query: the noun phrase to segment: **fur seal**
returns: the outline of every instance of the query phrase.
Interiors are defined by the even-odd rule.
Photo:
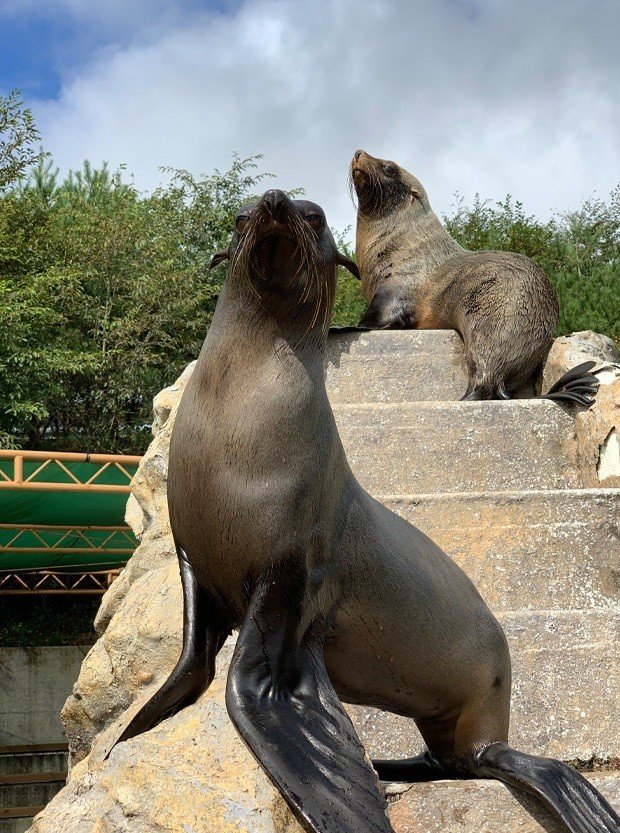
[[[380,328],[456,329],[463,338],[468,371],[468,385],[463,400],[510,399],[516,391],[533,382],[550,347],[559,312],[557,295],[549,279],[538,265],[524,255],[500,251],[466,251],[452,238],[432,209],[426,191],[418,179],[394,162],[373,157],[359,149],[351,161],[350,172],[358,200],[356,257],[368,306],[360,325]]]
[[[121,741],[143,732],[196,698],[212,680],[216,653],[232,628],[241,628],[227,681],[226,704],[233,723],[304,829],[315,833],[393,833],[376,777],[414,780],[455,777],[492,777],[535,794],[572,833],[618,833],[619,816],[582,776],[566,765],[517,752],[507,745],[511,679],[509,652],[503,631],[464,572],[426,536],[364,492],[349,468],[325,389],[323,359],[339,263],[356,273],[356,265],[338,253],[320,206],[269,190],[257,204],[241,209],[229,249],[213,257],[214,264],[227,257],[231,263],[207,337],[179,407],[171,441],[168,492],[171,525],[177,547],[185,602],[183,649],[178,663],[166,682],[130,723]],[[415,719],[429,749],[425,755],[407,761],[375,762],[375,773],[343,707],[342,701],[379,707]]]

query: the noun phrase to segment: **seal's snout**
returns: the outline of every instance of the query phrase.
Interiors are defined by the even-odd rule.
[[[272,189],[265,192],[262,202],[269,214],[275,219],[280,218],[284,212],[286,204],[290,201],[284,191],[277,189]]]
[[[351,162],[350,171],[356,188],[362,187],[366,185],[368,181],[368,174],[367,170],[368,162],[368,155],[363,149],[359,149],[354,152]]]

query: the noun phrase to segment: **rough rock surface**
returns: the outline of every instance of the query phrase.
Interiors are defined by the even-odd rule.
[[[549,355],[543,374],[543,390],[547,390],[556,379],[567,369],[588,360],[597,360],[597,366],[594,371],[601,381],[601,387],[594,406],[577,414],[576,421],[578,452],[581,475],[584,486],[620,487],[620,368],[614,343],[610,338],[590,331],[585,331],[556,339]]]
[[[398,799],[390,807],[390,818],[397,833],[464,833],[469,830],[483,833],[565,833],[564,828],[542,813],[534,801],[521,793],[510,790],[500,783],[475,781],[455,782],[442,781],[437,783],[405,787],[396,784],[388,790]],[[586,776],[615,807],[620,806],[620,782],[617,777],[603,774]]]
[[[111,739],[117,735],[125,721],[115,724],[95,741],[91,755],[72,769],[67,787],[50,803],[31,828],[34,833],[160,833],[301,833],[300,828],[238,737],[228,717],[224,704],[225,674],[232,647],[227,645],[221,653],[216,677],[208,692],[195,704],[143,736],[115,748],[106,762],[101,762]],[[124,718],[128,720],[154,687],[147,686]]]
[[[165,490],[168,448],[178,402],[192,369],[191,364],[175,383],[155,397],[154,439],[135,477],[126,518],[142,542],[122,574],[104,597],[95,625],[102,636],[89,653],[62,715],[69,739],[73,765],[68,784],[35,821],[32,831],[45,833],[160,833],[165,830],[181,833],[297,833],[301,830],[240,740],[226,715],[223,699],[224,683],[232,639],[221,653],[215,682],[197,703],[145,735],[115,748],[106,762],[102,757],[134,713],[163,681],[180,652],[181,593],[167,513]],[[596,679],[602,679],[612,700],[617,672],[618,617],[592,609],[581,623],[579,610],[592,606],[588,592],[578,595],[561,617],[537,609],[515,611],[497,601],[514,650],[521,654],[522,670],[516,672],[515,707],[516,740],[558,755],[565,749],[578,749],[581,757],[608,755],[607,740],[618,736],[618,722],[601,727],[599,718],[607,721],[611,712],[591,714],[588,699],[595,701]],[[501,784],[441,782],[394,792],[390,811],[397,833],[496,831],[527,833],[543,830]],[[420,743],[414,725],[368,710],[354,713],[361,735],[373,751],[410,754]],[[570,367],[586,359],[581,348],[605,362],[611,359],[606,341],[579,334],[578,340],[557,340],[548,362],[549,384]],[[528,540],[503,552],[493,543],[507,536],[489,522],[482,525],[497,570],[503,574],[502,559],[525,556],[534,545]],[[591,486],[615,486],[617,482],[596,477],[599,452],[588,445],[589,412],[576,418],[583,421],[582,462]],[[610,375],[597,420],[617,426],[618,381]],[[605,563],[599,577],[595,566],[588,578],[605,607],[609,607],[611,568]],[[588,670],[597,678],[560,701],[576,667]],[[592,776],[614,804],[620,804],[617,775]],[[588,715],[587,725],[564,746],[563,732]],[[515,497],[490,497],[490,519]],[[476,560],[465,546],[454,554],[473,572]],[[576,632],[577,636],[566,653],[556,651],[563,634]],[[561,731],[549,733],[547,714],[553,712],[561,722]],[[493,585],[493,575],[480,568],[480,580]],[[438,526],[437,538],[450,536],[451,522],[448,517],[443,534]],[[516,540],[521,521],[510,518],[516,529],[508,534]],[[530,721],[529,744],[522,718]],[[556,669],[564,669],[557,685]],[[545,830],[554,831],[545,818]]]

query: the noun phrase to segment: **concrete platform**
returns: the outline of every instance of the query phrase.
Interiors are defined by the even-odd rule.
[[[582,485],[576,459],[575,427],[573,417],[555,403],[542,400],[516,400],[508,402],[453,402],[344,405],[334,407],[334,414],[350,465],[362,485],[373,494],[431,493],[461,491],[508,491],[577,488]]]

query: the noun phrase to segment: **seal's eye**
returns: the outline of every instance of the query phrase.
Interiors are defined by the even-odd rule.
[[[241,232],[249,219],[249,215],[245,214],[241,214],[236,217],[235,222],[237,231]]]
[[[383,171],[386,176],[391,177],[395,177],[397,173],[397,172],[396,168],[392,165],[386,164],[388,165],[383,165]]]
[[[323,216],[315,212],[310,212],[305,215],[305,219],[312,225],[316,226],[320,226],[323,221]]]

